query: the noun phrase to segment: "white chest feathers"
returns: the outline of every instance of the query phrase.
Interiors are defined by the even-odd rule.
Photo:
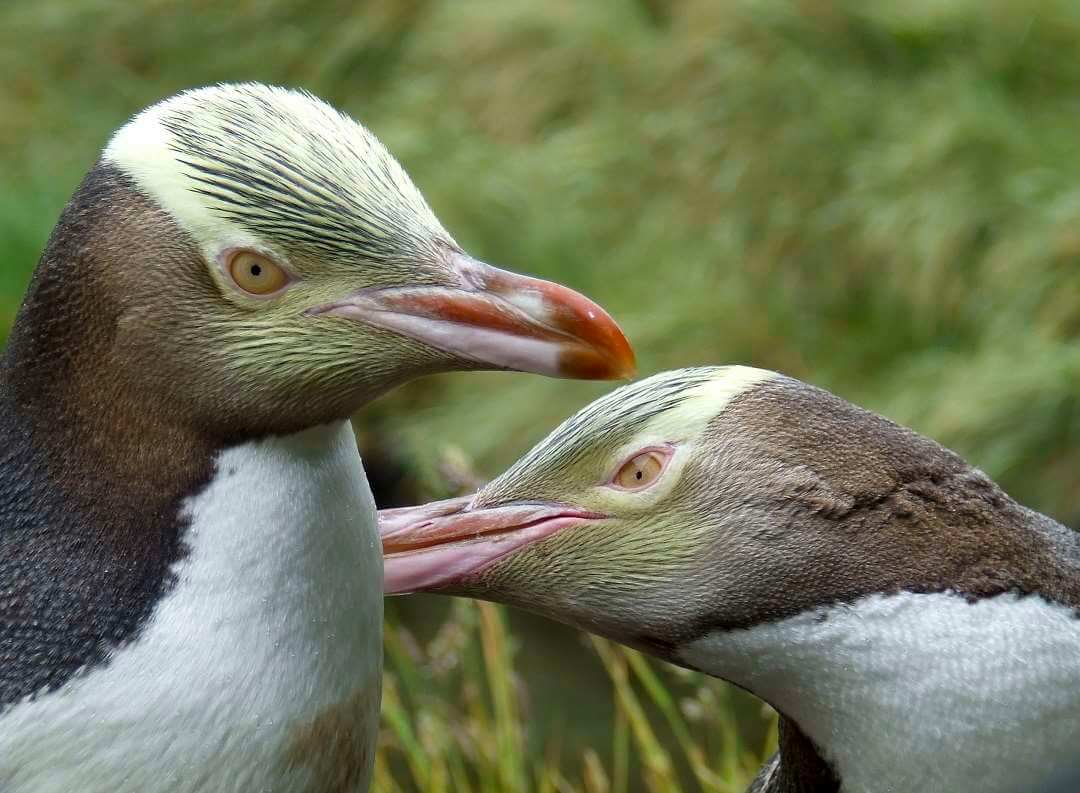
[[[848,606],[836,606],[762,626],[708,636],[684,648],[681,655],[690,664],[749,689],[788,714],[819,747],[837,771],[845,793],[1010,793],[1033,790],[1053,772],[1080,762],[1080,621],[1066,608],[1035,597],[1001,596],[971,603],[953,594],[872,596]]]
[[[15,706],[0,717],[0,790],[4,793],[348,793],[367,791],[378,717],[382,656],[382,561],[375,523],[375,510],[350,427],[345,423],[233,448],[221,453],[213,481],[186,505],[192,521],[185,538],[190,552],[176,568],[177,580],[135,642],[116,651],[107,665],[76,678],[59,690]]]

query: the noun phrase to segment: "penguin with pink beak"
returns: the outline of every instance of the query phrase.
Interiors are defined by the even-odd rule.
[[[769,371],[735,366],[673,370],[617,389],[575,414],[474,496],[380,513],[387,593],[430,592],[480,598],[523,608],[739,685],[771,704],[781,714],[780,749],[750,789],[759,793],[842,791],[846,793],[1009,793],[1032,790],[1076,764],[1080,735],[1080,534],[1016,502],[981,472],[932,440],[805,383]]]

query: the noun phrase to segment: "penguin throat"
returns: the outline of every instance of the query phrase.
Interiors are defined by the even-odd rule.
[[[711,633],[679,649],[679,659],[690,666],[731,681],[759,695],[795,722],[835,769],[845,791],[872,791],[885,785],[896,793],[946,789],[955,793],[994,793],[1033,788],[1043,775],[1070,762],[1080,738],[1080,625],[1072,609],[1034,596],[1002,595],[973,602],[951,593],[903,594],[873,595],[848,604],[837,604],[757,627]]]

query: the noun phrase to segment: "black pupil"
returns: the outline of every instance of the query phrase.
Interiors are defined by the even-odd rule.
[[[636,471],[635,475],[638,480],[642,479],[643,475],[643,473],[640,469]]]
[[[252,264],[250,270],[251,274],[256,277],[260,276],[262,272],[261,265],[257,264]]]

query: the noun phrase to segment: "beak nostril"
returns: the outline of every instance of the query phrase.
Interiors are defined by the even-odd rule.
[[[493,286],[488,270],[499,272],[496,268],[478,261],[463,253],[457,253],[451,258],[450,265],[451,269],[458,273],[463,286],[472,291],[481,291],[487,289],[491,290]]]

